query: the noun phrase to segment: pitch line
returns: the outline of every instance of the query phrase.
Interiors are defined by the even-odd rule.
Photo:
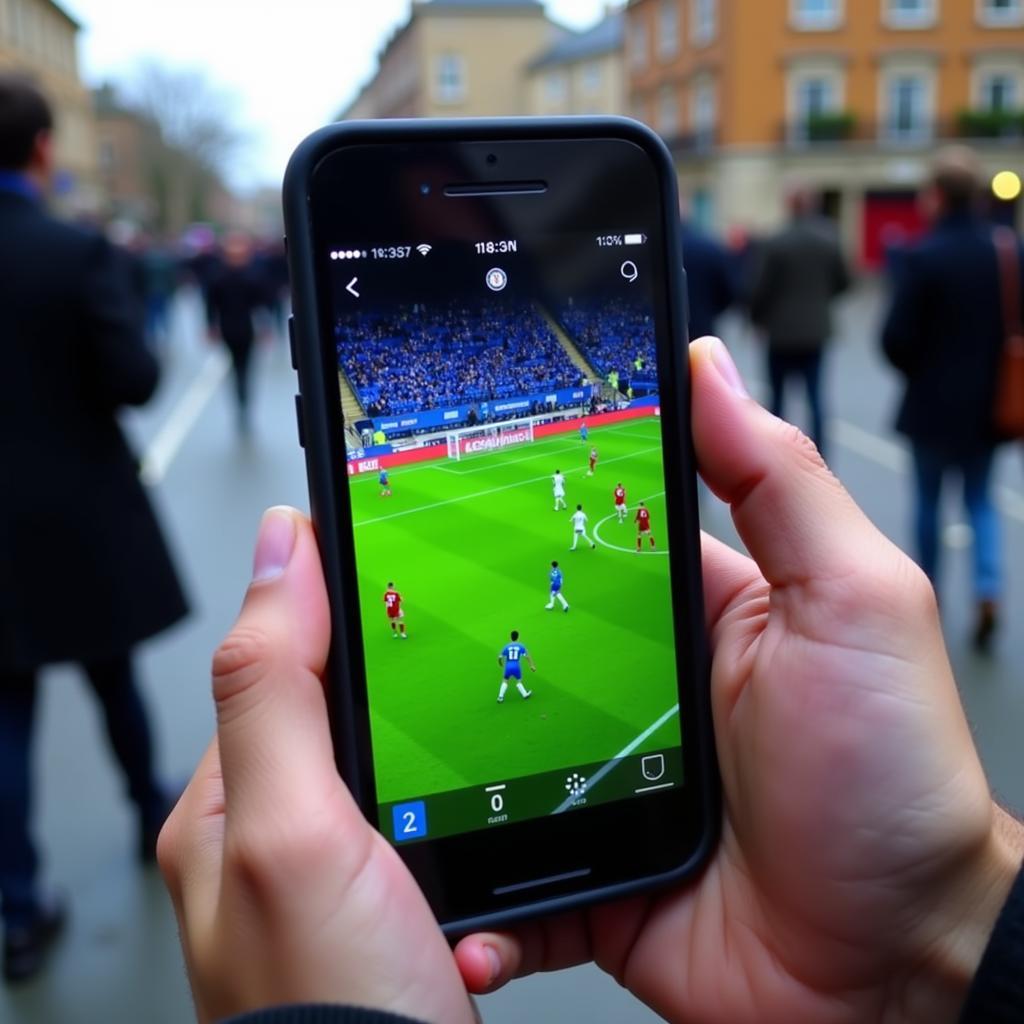
[[[603,540],[600,536],[599,531],[601,526],[612,519],[617,517],[617,513],[612,513],[599,521],[594,528],[594,536],[597,541],[607,548],[627,553],[634,553],[636,549],[620,547]],[[644,555],[669,555],[669,549],[667,548],[652,550],[641,550],[640,553]],[[664,490],[637,500],[640,501],[648,501],[654,498],[662,496],[666,493]]]
[[[545,475],[461,496],[448,499],[374,518],[355,523],[354,528],[371,525],[433,509],[443,507],[536,483],[546,481],[550,482],[551,478],[550,474]],[[625,455],[606,460],[603,464],[607,465],[660,450],[660,446],[635,451]]]
[[[141,463],[140,478],[147,486],[155,486],[163,480],[174,460],[199,417],[227,374],[231,361],[223,348],[219,346],[208,354],[201,368],[154,438],[146,448]]]
[[[587,779],[584,793],[588,793],[611,771],[625,758],[631,755],[633,751],[670,719],[674,715],[678,713],[679,706],[677,702],[609,761]],[[561,813],[571,808],[577,797],[569,796],[551,813],[556,814]]]

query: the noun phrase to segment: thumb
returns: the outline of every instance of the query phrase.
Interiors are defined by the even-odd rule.
[[[768,582],[775,586],[839,578],[862,571],[872,559],[890,564],[897,550],[881,536],[827,467],[812,442],[796,428],[775,417],[750,398],[727,349],[719,339],[705,337],[690,345],[693,435],[700,473],[713,492],[730,505],[737,531]]]
[[[316,543],[309,521],[294,509],[277,507],[264,514],[254,557],[254,575],[237,621],[214,655],[212,672],[228,834],[251,833],[303,817],[343,790],[336,770],[320,676],[326,662],[330,633],[328,605]]]

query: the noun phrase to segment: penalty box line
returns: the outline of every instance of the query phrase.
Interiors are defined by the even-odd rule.
[[[473,493],[452,498],[354,523],[354,528],[371,525],[434,509],[451,505],[532,484],[551,480],[551,475],[545,475]],[[607,465],[641,456],[662,449],[659,445],[603,461],[603,465]]]
[[[676,703],[611,759],[596,772],[587,779],[584,793],[589,792],[597,785],[616,767],[639,746],[663,725],[674,715],[678,713],[680,704]],[[562,813],[571,808],[577,797],[569,796],[560,804],[556,807],[552,814]]]

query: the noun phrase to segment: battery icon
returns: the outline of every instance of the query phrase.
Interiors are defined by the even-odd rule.
[[[646,240],[646,235],[640,233],[624,234],[624,245],[638,245],[643,244]]]

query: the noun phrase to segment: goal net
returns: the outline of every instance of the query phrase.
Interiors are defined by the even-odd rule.
[[[534,440],[534,424],[532,419],[521,419],[452,431],[447,436],[448,457],[457,461],[469,456],[530,443]]]

